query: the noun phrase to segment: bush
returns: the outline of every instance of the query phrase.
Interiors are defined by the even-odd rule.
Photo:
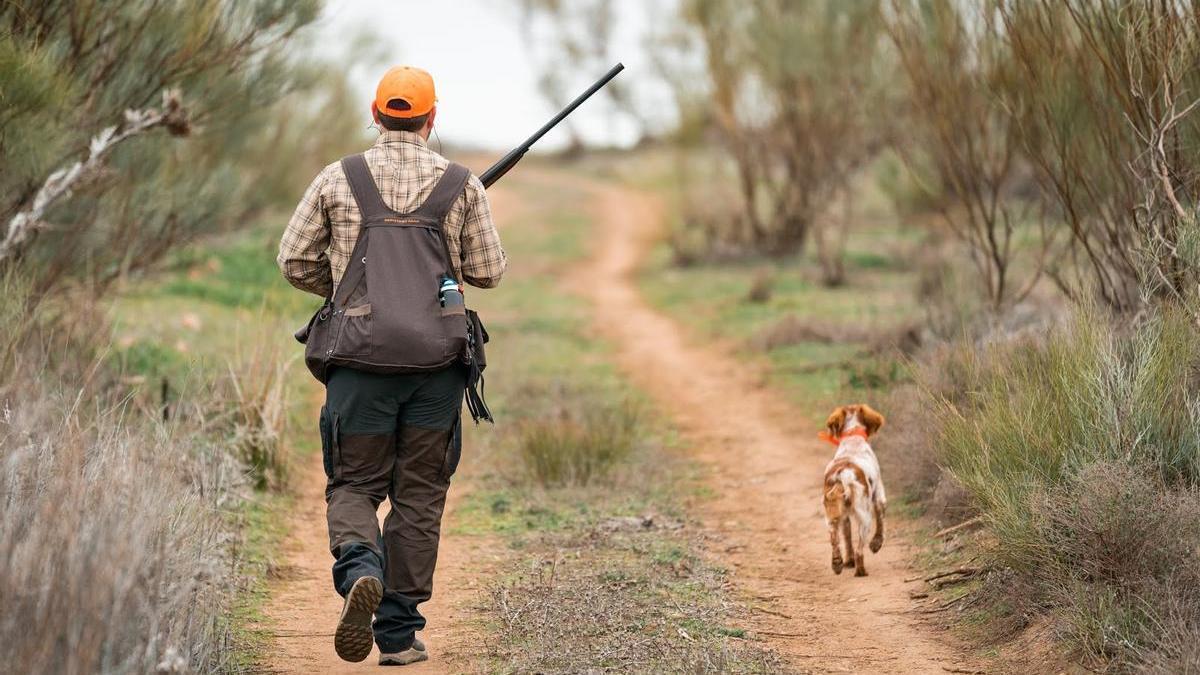
[[[982,513],[997,544],[984,552],[992,569],[1016,576],[995,607],[1010,606],[1010,614],[1050,612],[1059,634],[1089,659],[1121,668],[1186,660],[1193,651],[1177,637],[1200,625],[1200,569],[1195,554],[1200,540],[1200,394],[1195,382],[1200,360],[1200,336],[1182,313],[1164,308],[1138,326],[1115,326],[1107,317],[1081,313],[1071,324],[1043,335],[945,350],[938,368],[923,372],[927,404],[938,410],[932,434],[938,462],[966,491],[972,507]]]
[[[0,559],[5,562],[0,587],[6,610],[0,615],[0,636],[6,667],[14,672],[123,673],[217,671],[231,668],[228,608],[241,583],[236,548],[237,525],[230,517],[244,502],[246,468],[230,451],[224,416],[213,416],[228,404],[208,386],[177,403],[168,422],[162,421],[156,391],[145,402],[105,357],[103,347],[108,335],[92,304],[42,300],[37,313],[24,311],[30,304],[30,287],[9,277],[0,296],[0,315],[8,319],[0,350],[5,360],[0,376]]]
[[[556,407],[545,414],[521,420],[517,432],[517,447],[527,474],[542,486],[582,486],[608,478],[618,466],[628,458],[637,447],[640,437],[639,429],[640,413],[637,405],[628,400],[608,401],[595,394],[562,393],[550,397]]]
[[[704,263],[729,262],[748,258],[753,255],[755,249],[747,243],[747,226],[742,215],[718,200],[716,205],[696,201],[684,206],[680,220],[669,230],[667,237],[667,244],[671,252],[673,264],[680,267],[689,267]]]
[[[211,0],[204,2],[17,0],[0,4],[0,89],[4,99],[0,120],[0,214],[0,270],[20,269],[40,293],[78,284],[99,294],[120,278],[151,268],[184,242],[244,224],[263,208],[293,206],[295,195],[328,158],[344,152],[361,131],[361,116],[349,113],[346,78],[332,69],[288,53],[299,32],[319,16],[320,0]],[[157,109],[167,90],[178,93],[171,99],[180,106],[168,121],[127,137],[95,155],[87,169],[65,184],[48,179],[87,158],[108,129],[123,129],[129,111]],[[56,195],[38,192],[47,183],[70,188]],[[310,133],[318,123],[323,133]]]
[[[0,627],[6,666],[16,672],[177,672],[218,670],[229,648],[222,616],[235,584],[229,546],[230,533],[219,514],[230,506],[242,469],[215,444],[188,428],[162,426],[119,407],[89,408],[93,391],[43,390],[28,385],[20,397],[4,398],[0,433],[0,504],[0,557],[6,564],[0,579],[0,595],[6,599]]]

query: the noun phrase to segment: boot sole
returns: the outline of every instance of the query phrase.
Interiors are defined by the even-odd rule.
[[[362,577],[355,582],[345,600],[344,607],[335,632],[334,641],[335,650],[339,657],[346,661],[357,662],[365,660],[370,654],[373,644],[372,618],[382,599],[383,589],[381,580],[371,577]]]

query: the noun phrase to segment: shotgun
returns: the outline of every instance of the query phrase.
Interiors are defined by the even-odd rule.
[[[584,92],[570,103],[547,123],[519,146],[513,149],[479,176],[485,188],[489,187],[507,173],[512,167],[516,165],[537,141],[549,131],[557,125],[590,97],[602,88],[625,68],[622,63],[618,63]]]

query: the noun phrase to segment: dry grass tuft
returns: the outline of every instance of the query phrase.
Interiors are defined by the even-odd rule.
[[[613,402],[596,393],[585,393],[560,388],[545,392],[542,407],[550,406],[542,414],[525,417],[518,423],[516,435],[517,451],[527,474],[541,486],[583,486],[607,480],[637,448],[641,438],[639,427],[641,416],[640,407],[628,398]]]
[[[746,300],[751,303],[758,304],[762,304],[768,302],[772,297],[775,280],[773,275],[770,270],[765,269],[757,272],[754,277],[750,288],[747,293]]]
[[[251,341],[247,351],[237,353],[229,364],[228,383],[229,394],[225,399],[233,418],[232,441],[236,454],[249,469],[256,489],[282,489],[286,484],[288,473],[288,458],[282,443],[287,429],[289,406],[287,392],[288,375],[294,359],[284,355],[282,346],[265,337]]]
[[[220,512],[232,506],[243,469],[219,448],[193,435],[194,429],[164,427],[131,414],[124,407],[89,408],[89,391],[43,391],[30,387],[21,398],[4,400],[0,436],[4,457],[0,467],[0,557],[6,561],[0,587],[6,610],[0,615],[0,640],[6,647],[6,666],[16,672],[176,672],[217,670],[225,657],[226,637],[221,616],[233,584],[229,536]]]

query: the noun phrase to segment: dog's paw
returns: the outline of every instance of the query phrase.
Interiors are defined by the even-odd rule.
[[[855,565],[855,559],[851,557],[846,560],[844,564],[846,568],[853,568]]]
[[[863,559],[861,553],[855,557],[855,576],[860,577],[867,576]]]
[[[872,553],[877,553],[881,548],[883,544],[883,536],[875,536],[870,542],[869,547]]]
[[[860,566],[856,568],[855,575],[857,577],[864,577],[868,575],[864,567]]]
[[[832,560],[832,569],[834,573],[840,575],[843,569],[843,561],[836,558]]]

